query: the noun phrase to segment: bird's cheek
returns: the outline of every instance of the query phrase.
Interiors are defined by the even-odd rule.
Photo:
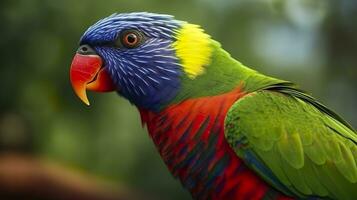
[[[89,105],[89,103],[86,92],[87,88],[89,90],[100,92],[108,92],[113,91],[116,89],[106,68],[102,66],[102,60],[100,56],[96,55],[85,55],[77,53],[74,57],[71,65],[70,74],[70,78],[72,86],[74,90],[77,95],[85,104]]]

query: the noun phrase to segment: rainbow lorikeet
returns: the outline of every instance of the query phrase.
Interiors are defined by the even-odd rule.
[[[245,66],[233,58],[199,26],[174,19],[173,16],[141,12],[139,13],[114,14],[97,22],[88,29],[80,39],[80,46],[72,62],[70,73],[71,82],[75,92],[85,104],[89,104],[86,94],[86,90],[105,92],[115,91],[136,106],[147,129],[161,156],[171,173],[181,181],[184,187],[190,191],[193,199],[357,199],[357,135],[354,129],[338,115],[298,88],[293,83],[264,75]]]

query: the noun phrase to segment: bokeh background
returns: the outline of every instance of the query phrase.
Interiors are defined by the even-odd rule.
[[[87,181],[109,181],[114,187],[125,188],[154,198],[179,200],[190,199],[189,193],[182,189],[179,182],[172,178],[159,156],[147,133],[141,126],[138,111],[125,100],[114,94],[88,94],[92,105],[88,108],[74,95],[69,82],[69,67],[80,37],[86,28],[98,20],[115,12],[149,11],[174,15],[179,19],[199,24],[215,39],[221,42],[224,48],[243,63],[261,72],[298,83],[304,89],[310,92],[322,102],[340,114],[356,128],[357,124],[357,1],[349,0],[196,0],[189,1],[177,0],[79,0],[75,1],[69,0],[1,0],[0,5],[0,54],[1,58],[0,75],[0,155],[23,155],[60,166],[69,170],[95,177]],[[3,173],[0,163],[0,184]]]

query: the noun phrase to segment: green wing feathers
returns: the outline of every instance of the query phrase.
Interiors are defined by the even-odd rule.
[[[312,196],[340,199],[357,199],[357,134],[348,124],[335,114],[309,96],[295,89],[287,87],[283,89],[279,88],[263,90],[251,93],[236,102],[227,114],[225,125],[226,138],[239,157],[243,159],[247,164],[267,181],[278,189],[288,194],[293,194],[301,198]]]

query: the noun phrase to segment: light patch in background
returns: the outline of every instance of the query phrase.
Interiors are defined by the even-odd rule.
[[[254,52],[256,52],[257,56],[265,62],[270,64],[271,66],[282,67],[302,68],[321,67],[324,62],[324,56],[321,42],[318,38],[319,36],[317,32],[313,31],[301,31],[297,30],[292,27],[285,24],[267,23],[256,23],[253,27],[253,39],[250,41]]]
[[[323,0],[290,0],[285,2],[284,7],[284,13],[288,18],[290,21],[294,23],[297,27],[307,30],[313,30],[319,28],[319,26],[326,17],[327,14],[329,9],[327,1]]]

